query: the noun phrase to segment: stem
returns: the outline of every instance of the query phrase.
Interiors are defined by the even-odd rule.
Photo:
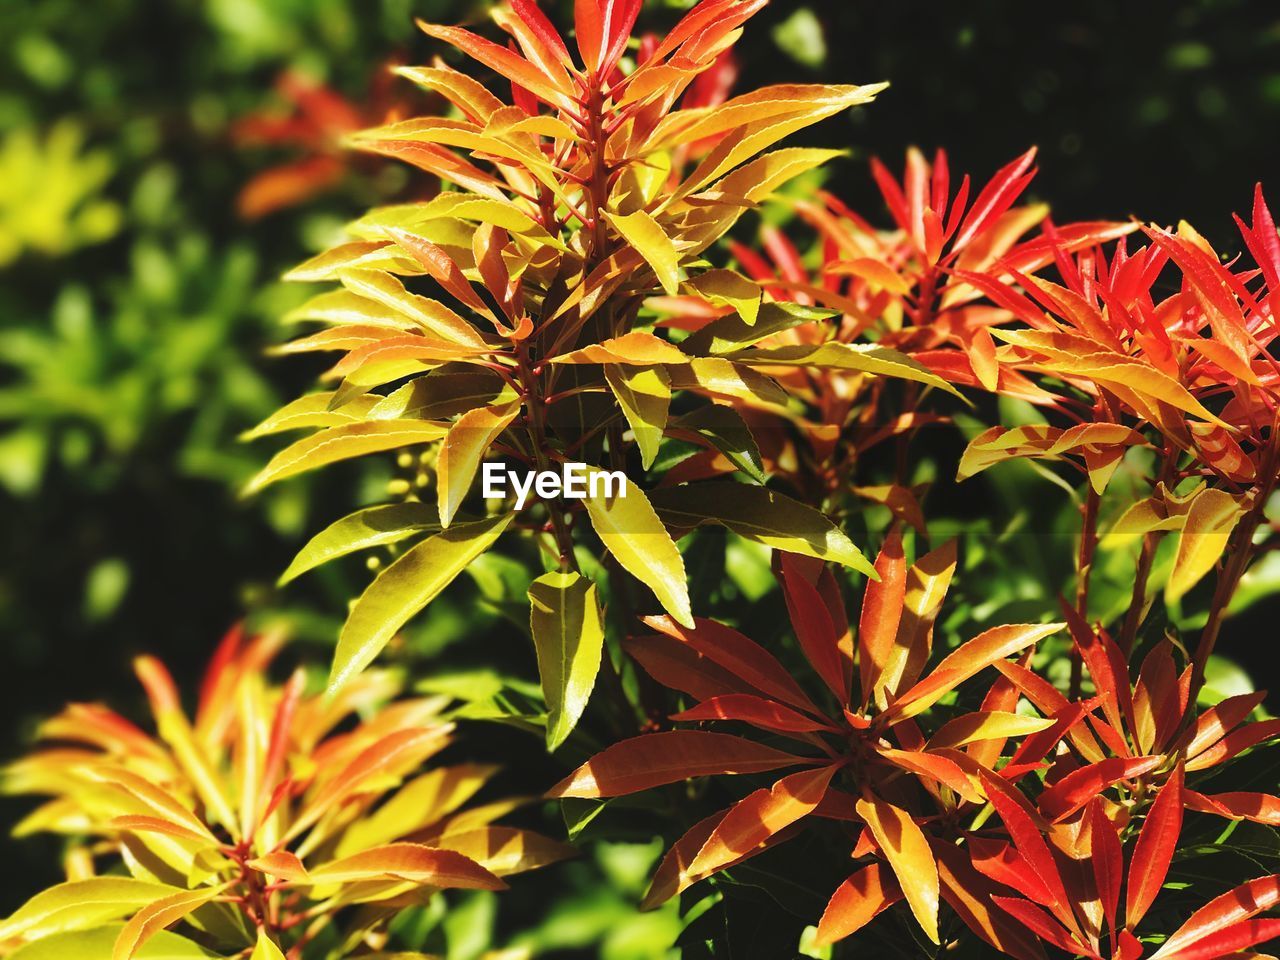
[[[540,389],[540,381],[530,368],[527,343],[522,340],[517,346],[518,371],[529,413],[528,422],[532,449],[540,471],[550,470],[546,432],[546,405]],[[576,570],[572,538],[561,510],[553,503],[547,503],[561,571]]]
[[[1077,561],[1076,596],[1076,610],[1083,621],[1088,622],[1088,595],[1091,570],[1098,541],[1097,526],[1100,496],[1090,481],[1085,502],[1082,507],[1082,530]],[[1083,677],[1083,660],[1078,646],[1073,645],[1071,652],[1071,668],[1069,698],[1074,700],[1080,696]]]

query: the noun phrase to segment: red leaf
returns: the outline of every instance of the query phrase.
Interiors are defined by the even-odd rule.
[[[1039,798],[1038,805],[1045,815],[1055,822],[1063,820],[1086,805],[1092,798],[1117,782],[1139,776],[1156,768],[1163,761],[1163,757],[1154,756],[1128,759],[1109,758],[1072,771],[1043,792]]]
[[[1183,819],[1183,798],[1184,768],[1180,761],[1152,804],[1142,827],[1132,856],[1127,885],[1126,910],[1126,926],[1130,929],[1136,927],[1155,899],[1164,881],[1175,850]]]
[[[799,733],[836,730],[832,725],[811,719],[794,710],[768,699],[750,694],[726,694],[712,697],[692,708],[672,716],[671,720],[682,721],[733,720],[745,722],[767,730]]]
[[[843,704],[849,701],[849,666],[842,654],[835,625],[831,623],[827,608],[814,584],[805,576],[799,559],[790,554],[782,553],[781,558],[782,582],[788,609],[798,640],[807,658],[829,688]]]
[[[710,700],[723,695],[748,693],[751,688],[735,676],[690,646],[666,636],[651,636],[624,640],[623,648],[654,679],[663,685],[686,694],[700,701]]]
[[[1280,875],[1269,875],[1247,882],[1216,898],[1195,912],[1164,944],[1150,960],[1165,960],[1175,954],[1183,960],[1182,951],[1207,939],[1228,931],[1237,924],[1280,903]]]
[[[806,712],[821,715],[820,711],[804,693],[789,672],[763,647],[731,628],[712,620],[695,618],[695,629],[689,630],[666,616],[644,617],[646,625],[690,646],[699,653],[765,694]]]
[[[1280,826],[1280,797],[1257,792],[1227,792],[1218,794],[1204,795],[1184,789],[1184,796],[1187,807],[1200,812],[1205,812],[1236,819],[1245,819],[1274,826]]]
[[[1090,806],[1089,817],[1089,826],[1091,842],[1090,854],[1097,892],[1107,920],[1109,929],[1114,930],[1123,875],[1123,851],[1119,834],[1111,820],[1106,816],[1104,806],[1100,798],[1095,798]]]
[[[1042,909],[1029,901],[1005,896],[993,896],[991,901],[1019,921],[1037,936],[1049,943],[1074,955],[1084,955],[1097,958],[1096,952],[1083,949],[1062,926],[1057,923]]]
[[[1220,958],[1237,956],[1242,949],[1272,940],[1280,935],[1280,919],[1247,920],[1201,940],[1172,954],[1163,954],[1165,960],[1216,960]]]
[[[596,755],[548,793],[549,797],[610,797],[633,793],[694,777],[713,775],[755,773],[813,761],[764,746],[735,736],[711,732],[681,730],[642,735],[614,744]]]

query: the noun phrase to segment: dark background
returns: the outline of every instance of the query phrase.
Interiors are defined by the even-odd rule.
[[[321,643],[341,612],[342,584],[330,580],[276,599],[268,587],[305,535],[351,506],[357,473],[342,471],[264,505],[239,503],[233,490],[266,452],[235,448],[235,435],[315,373],[306,364],[263,358],[263,346],[282,337],[269,323],[288,296],[274,291],[273,278],[311,250],[318,227],[356,212],[379,195],[362,173],[306,206],[248,225],[235,216],[234,193],[253,172],[292,154],[236,148],[228,134],[233,119],[278,101],[271,87],[278,70],[299,63],[359,103],[379,63],[394,50],[422,63],[430,51],[411,28],[411,14],[458,21],[477,5],[448,2],[250,2],[245,9],[269,13],[264,26],[228,24],[194,0],[7,1],[0,12],[1,131],[45,130],[60,118],[75,117],[91,146],[115,155],[115,171],[102,190],[125,209],[125,223],[111,240],[51,254],[32,249],[0,270],[0,330],[46,330],[60,294],[71,284],[87,292],[108,343],[129,288],[147,282],[136,262],[140,244],[172,252],[188,234],[202,237],[213,263],[239,250],[247,257],[245,294],[217,305],[216,336],[196,352],[183,397],[163,397],[169,341],[146,342],[93,372],[106,387],[118,383],[144,355],[158,367],[134,443],[107,443],[91,416],[43,400],[38,414],[20,404],[0,406],[0,438],[35,428],[50,444],[38,485],[24,491],[0,487],[0,678],[0,759],[20,754],[38,719],[69,699],[106,699],[137,712],[128,659],[142,650],[159,652],[188,685],[223,629],[246,611],[284,604],[319,608],[313,634]],[[1136,217],[1171,224],[1187,218],[1225,251],[1236,249],[1231,211],[1247,213],[1255,181],[1280,180],[1280,9],[1260,0],[1173,2],[834,2],[776,2],[748,27],[739,49],[748,82],[892,82],[877,103],[805,134],[809,142],[853,147],[853,157],[836,163],[830,186],[877,222],[888,223],[865,168],[871,153],[898,169],[906,146],[947,147],[954,176],[970,171],[979,182],[1029,145],[1038,145],[1041,171],[1030,194],[1051,202],[1057,220]],[[0,914],[58,874],[51,843],[0,841]],[[201,330],[226,286],[212,267],[193,271],[173,298],[152,305]],[[138,193],[154,169],[167,169],[177,185],[159,211],[142,213]],[[0,353],[0,390],[18,395],[29,386],[25,369]],[[234,362],[254,386],[242,403],[227,402],[227,367]],[[821,25],[825,58],[792,19],[804,7]],[[659,29],[676,15],[651,3],[643,22]],[[4,800],[0,820],[9,823],[31,803]],[[802,37],[800,62],[787,52],[787,24]],[[1272,663],[1260,658],[1252,671],[1265,686]],[[1275,611],[1261,608],[1242,628],[1265,624]],[[52,45],[66,62],[60,71],[40,43]],[[72,438],[87,454],[65,455]],[[237,31],[263,31],[255,45]]]

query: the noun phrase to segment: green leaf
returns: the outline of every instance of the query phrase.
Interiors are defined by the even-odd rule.
[[[657,221],[646,212],[640,210],[626,216],[605,211],[605,216],[618,233],[649,263],[667,295],[676,296],[679,286],[679,255],[673,242]]]
[[[340,635],[329,680],[329,691],[336,690],[366,667],[410,618],[427,606],[474,558],[485,552],[512,521],[514,513],[500,517],[456,526],[414,546],[381,573],[354,604]]]
[[[437,467],[438,474],[437,493],[440,524],[447,528],[461,503],[466,496],[483,459],[490,447],[518,415],[522,406],[519,401],[499,407],[478,408],[461,416],[450,429],[440,449]]]
[[[683,341],[680,348],[691,355],[731,354],[780,332],[805,324],[829,320],[838,315],[832,311],[791,303],[770,302],[763,305],[755,322],[749,324],[744,316],[730,315],[716,319]],[[735,355],[736,360],[742,355]]]
[[[37,939],[51,934],[93,928],[110,921],[120,919],[134,912],[140,907],[180,891],[170,886],[125,877],[105,876],[59,884],[38,893],[0,924],[0,942],[14,938]]]
[[[592,691],[602,660],[604,630],[595,585],[578,574],[553,572],[538,578],[529,589],[531,627],[548,714],[546,735],[548,748],[553,751],[562,744],[579,720]]]
[[[666,611],[682,625],[693,628],[693,621],[683,560],[677,548],[645,494],[625,477],[622,495],[613,497],[589,495],[584,501],[593,527],[606,547],[622,567],[652,590]]]
[[[119,924],[90,930],[57,934],[30,943],[9,955],[9,960],[112,960],[114,945],[121,929]],[[136,960],[205,960],[219,956],[185,938],[169,932],[159,932],[133,954]]]
[[[733,464],[753,479],[762,484],[766,481],[761,455],[752,433],[740,414],[728,407],[713,404],[701,408],[680,418],[672,424],[674,428],[690,431],[707,440]]]
[[[740,351],[729,355],[729,359],[750,365],[813,367],[860,372],[880,376],[888,376],[922,383],[945,391],[958,397],[962,396],[954,387],[914,359],[895,350],[872,344],[851,344],[829,342],[816,346],[798,345]]]
[[[437,512],[423,503],[412,502],[377,506],[355,512],[333,523],[310,540],[297,555],[279,579],[278,585],[285,585],[304,573],[340,557],[361,550],[400,542],[422,531],[439,528]]]
[[[823,66],[827,59],[827,46],[822,23],[809,7],[800,7],[790,17],[776,26],[773,31],[774,40],[781,49],[799,63],[807,67],[816,68]]]
[[[761,307],[763,292],[759,285],[735,271],[726,269],[717,269],[706,272],[686,284],[715,307],[729,307],[750,327],[756,323]]]
[[[819,511],[766,488],[731,482],[716,481],[681,486],[655,491],[652,497],[653,504],[665,521],[678,530],[688,531],[706,522],[718,523],[740,536],[775,549],[840,563],[876,579],[873,566],[844,533]]]
[[[607,363],[603,369],[608,384],[617,399],[632,430],[641,453],[642,465],[648,471],[657,455],[666,425],[671,398],[670,377],[664,367],[626,367]]]
[[[357,423],[331,427],[298,441],[276,454],[262,471],[250,481],[243,492],[247,497],[282,479],[345,459],[438,440],[448,433],[447,425],[428,421],[388,420]]]

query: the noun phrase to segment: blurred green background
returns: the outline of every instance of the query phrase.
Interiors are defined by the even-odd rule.
[[[423,62],[435,52],[412,26],[413,16],[451,22],[480,17],[485,3],[454,0],[5,0],[0,5],[0,671],[0,759],[20,752],[36,720],[70,698],[136,703],[128,659],[142,650],[160,653],[189,684],[223,628],[244,614],[288,613],[321,659],[363,571],[349,568],[276,596],[271,585],[305,535],[380,491],[392,466],[368,463],[287,485],[258,501],[241,503],[235,491],[265,456],[236,435],[309,383],[317,367],[265,354],[283,335],[277,319],[302,297],[276,280],[283,270],[326,243],[343,221],[372,203],[428,189],[395,167],[351,162],[335,146],[344,129],[380,120],[389,108],[430,108],[385,80],[388,61]],[[871,107],[825,124],[809,140],[854,149],[827,184],[881,223],[885,220],[865,168],[871,153],[898,167],[905,146],[947,147],[954,169],[984,176],[1032,143],[1042,148],[1033,196],[1052,201],[1057,219],[1137,216],[1169,223],[1184,217],[1225,248],[1236,247],[1230,212],[1247,208],[1254,182],[1280,170],[1280,9],[1256,0],[1079,0],[1071,4],[921,0],[775,0],[739,44],[744,83],[891,80],[892,88]],[[596,902],[592,930],[572,921],[581,956],[640,957],[671,932],[660,916],[629,928]],[[49,844],[0,842],[0,914],[58,873]],[[612,847],[560,878],[586,901],[604,896],[590,878],[604,871],[623,892],[637,886],[657,847]],[[460,608],[443,606],[421,630],[420,655],[436,655],[463,634]],[[532,677],[532,654],[509,639],[489,648],[517,676]],[[648,0],[641,25],[661,30],[682,3]],[[439,657],[453,670],[479,663],[477,651],[455,646]],[[468,610],[467,630],[501,633],[496,616]],[[5,801],[0,816],[10,822],[30,804]]]

